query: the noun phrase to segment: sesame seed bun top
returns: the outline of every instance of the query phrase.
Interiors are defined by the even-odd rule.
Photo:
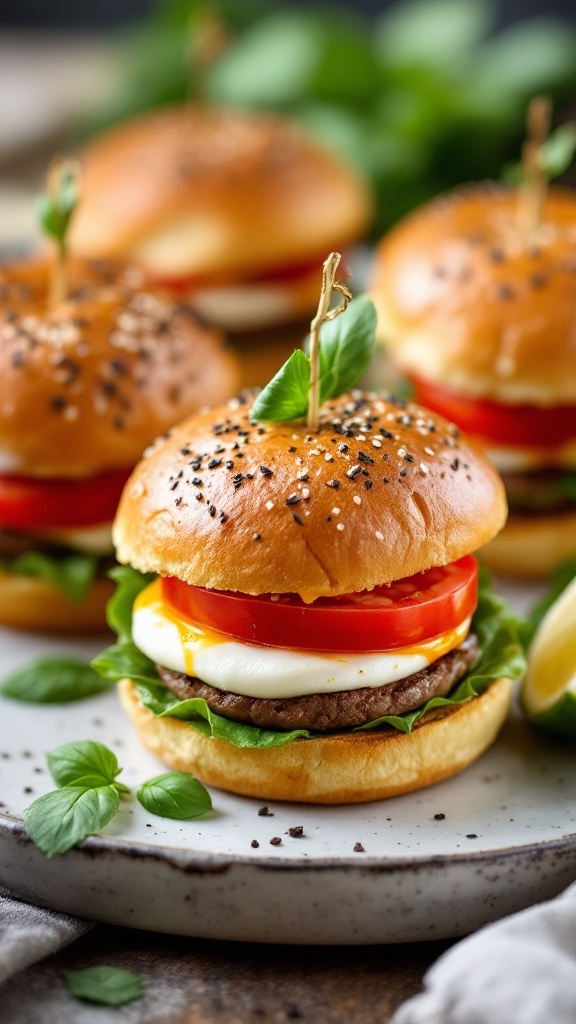
[[[223,349],[219,334],[202,326],[189,308],[174,305],[161,294],[143,286],[141,272],[123,265],[74,260],[70,270],[70,299],[56,308],[48,309],[48,281],[51,263],[48,259],[0,269],[0,472],[34,476],[89,477],[109,470],[132,467],[153,438],[200,406],[224,400],[238,385],[235,359]]]
[[[255,424],[250,421],[251,395],[187,420],[153,445],[126,485],[113,530],[118,560],[139,569],[177,577],[194,585],[251,594],[293,592],[308,600],[369,589],[457,559],[481,547],[498,532],[507,517],[503,483],[480,450],[444,419],[403,401],[355,391],[323,405],[319,433],[309,436],[305,423]]]
[[[379,333],[402,369],[460,392],[503,402],[535,404],[545,406],[576,403],[576,194],[561,188],[551,187],[544,205],[541,226],[527,243],[519,228],[519,195],[517,190],[486,184],[460,189],[427,204],[399,223],[379,244],[371,291],[379,313]]]
[[[135,261],[156,277],[236,275],[315,258],[320,254],[360,238],[370,222],[372,203],[366,183],[334,154],[315,143],[294,121],[266,114],[188,104],[147,113],[113,128],[93,140],[81,155],[83,171],[83,200],[71,229],[71,245],[78,253],[120,257]]]

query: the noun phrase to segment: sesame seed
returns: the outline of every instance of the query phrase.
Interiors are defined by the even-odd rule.
[[[265,506],[267,510],[271,510],[274,506],[274,502],[270,500],[268,501],[267,501]]]
[[[318,449],[314,448],[315,449],[309,449],[309,453],[307,454],[311,455],[316,456],[320,454],[320,452]]]
[[[355,437],[356,441],[364,442],[366,439],[365,435],[360,434]]]
[[[343,531],[345,528],[345,524],[340,522],[341,523],[338,523],[336,528],[337,528],[338,531]]]
[[[255,533],[254,535],[253,533],[253,540],[255,541],[259,541],[261,540],[261,536],[259,533]]]
[[[326,462],[330,462],[334,461],[334,459],[333,455],[327,452],[324,457]]]
[[[373,447],[376,448],[381,448],[383,443],[379,440],[375,438],[373,438],[372,443]]]
[[[426,464],[422,463],[421,462],[419,467],[422,474],[424,475],[428,474],[429,470],[429,469]]]
[[[353,479],[359,474],[361,473],[361,468],[359,465],[355,465],[348,470],[346,474],[348,478]]]
[[[430,456],[434,456],[434,450],[433,450],[429,447],[425,447],[424,449],[425,453],[429,455]]]
[[[382,533],[380,531],[376,531],[375,534],[376,538],[380,541],[383,541],[384,538]]]
[[[293,520],[300,526],[304,526],[303,521],[299,515],[295,513],[292,513],[292,516]]]
[[[308,499],[310,495],[310,490],[306,487],[302,489],[302,495],[303,499]]]
[[[332,507],[331,513],[332,515],[337,516],[340,514],[341,510],[339,507],[334,507],[333,509]]]
[[[285,505],[293,505],[297,504],[301,501],[301,497],[296,493],[292,493],[285,501]]]
[[[273,469],[272,471],[269,467],[262,465],[259,468],[261,473],[265,476],[271,476],[273,473]]]
[[[361,499],[358,495],[354,495],[353,498],[354,503],[358,505],[362,504],[361,503]]]
[[[331,488],[336,489],[339,487],[339,481],[336,479],[331,480],[326,482],[326,486]]]
[[[397,455],[403,459],[406,455],[406,449],[402,447],[400,447],[397,451]]]

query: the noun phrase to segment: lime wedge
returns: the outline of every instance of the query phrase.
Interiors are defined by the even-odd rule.
[[[545,615],[535,635],[529,654],[528,671],[522,688],[521,699],[527,717],[537,726],[570,739],[576,742],[576,579],[574,579]]]

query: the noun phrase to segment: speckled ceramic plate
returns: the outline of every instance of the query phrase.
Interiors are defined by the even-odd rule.
[[[162,769],[158,762],[139,747],[112,692],[77,704],[50,707],[0,701],[0,881],[26,900],[101,921],[193,936],[288,943],[375,943],[419,940],[462,935],[494,919],[556,894],[576,876],[576,752],[532,731],[514,711],[494,748],[459,777],[406,797],[355,807],[317,808],[286,804],[270,805],[271,816],[259,815],[260,802],[214,791],[212,815],[186,824],[150,816],[134,799],[123,803],[121,812],[102,833],[63,856],[48,861],[26,837],[21,822],[22,810],[33,798],[53,788],[43,754],[58,744],[74,739],[97,738],[114,748],[124,769],[122,780],[133,788]],[[4,632],[0,636],[3,673],[39,654],[65,650],[91,654],[99,645],[65,643]],[[534,595],[518,587],[511,594],[518,606]],[[304,826],[302,839],[286,834],[292,826]],[[270,845],[273,837],[281,837],[281,846]]]

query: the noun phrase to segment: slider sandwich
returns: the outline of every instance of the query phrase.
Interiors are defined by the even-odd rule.
[[[154,444],[125,486],[113,530],[119,567],[113,572],[120,585],[107,614],[120,640],[94,662],[105,678],[120,680],[121,701],[144,744],[174,769],[192,772],[208,784],[253,797],[321,803],[363,802],[405,793],[441,780],[463,769],[492,743],[507,713],[512,680],[523,670],[523,660],[510,614],[479,575],[473,552],[495,536],[507,517],[502,481],[477,446],[441,417],[396,398],[353,390],[373,346],[375,313],[367,297],[356,298],[344,313],[350,293],[335,280],[338,255],[326,260],[320,310],[312,325],[309,357],[298,350],[258,397],[249,395],[190,418]],[[345,299],[337,310],[328,308],[333,288]]]
[[[125,482],[147,444],[176,421],[206,403],[224,400],[238,384],[235,360],[223,349],[219,335],[200,324],[192,311],[145,287],[139,270],[116,263],[75,259],[69,267],[63,245],[59,257],[0,268],[0,622],[6,625],[47,630],[85,630],[104,626],[104,605],[113,588],[105,573],[114,560],[110,526]],[[53,216],[61,212],[61,179],[59,196],[51,196]]]
[[[297,124],[278,116],[190,105],[150,112],[120,125],[95,138],[81,154],[85,200],[71,231],[72,250],[82,254],[126,259],[143,267],[150,281],[170,287],[177,296],[192,301],[203,317],[235,333],[284,324],[312,315],[317,295],[317,267],[324,253],[333,246],[346,246],[362,237],[370,223],[372,204],[366,183],[355,172],[307,136]]]
[[[498,571],[523,576],[547,576],[562,559],[576,555],[576,194],[561,187],[547,188],[537,167],[535,178],[528,175],[522,188],[485,183],[455,190],[420,208],[393,228],[378,247],[371,292],[378,308],[378,331],[397,366],[413,385],[415,400],[453,421],[482,444],[505,482],[511,514],[504,531],[482,552],[486,563]]]

